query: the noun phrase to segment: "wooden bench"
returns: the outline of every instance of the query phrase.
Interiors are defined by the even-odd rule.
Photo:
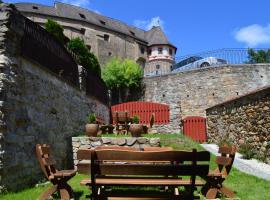
[[[46,200],[52,197],[51,196],[51,195],[57,192],[60,194],[61,199],[69,200],[73,196],[73,192],[71,187],[67,184],[67,181],[73,177],[76,173],[76,171],[74,170],[62,170],[60,171],[55,168],[55,162],[51,154],[50,146],[45,144],[42,145],[38,144],[36,146],[36,155],[39,162],[42,170],[47,178],[53,185],[52,187],[51,187],[40,195],[39,200]]]
[[[205,195],[207,199],[215,199],[219,193],[223,193],[226,197],[231,198],[235,198],[236,196],[233,191],[223,185],[223,183],[228,176],[232,168],[232,167],[236,152],[236,146],[234,145],[230,147],[226,146],[223,146],[219,147],[219,152],[221,155],[216,157],[216,161],[215,161],[218,166],[215,170],[212,171],[205,177],[206,183],[202,190]]]
[[[209,171],[209,167],[210,153],[206,151],[197,152],[194,148],[192,152],[180,151],[172,151],[169,149],[162,151],[145,151],[101,149],[95,150],[79,150],[76,157],[80,160],[90,159],[91,163],[87,173],[86,168],[80,168],[78,164],[78,171],[81,172],[91,174],[91,179],[85,179],[81,181],[81,185],[85,185],[92,189],[92,199],[108,199],[108,197],[118,199],[140,199],[145,196],[139,195],[137,191],[135,194],[130,193],[124,194],[123,191],[119,192],[116,192],[109,187],[114,186],[128,186],[132,188],[135,186],[166,186],[174,189],[169,192],[161,193],[152,192],[149,197],[156,199],[178,199],[179,197],[178,186],[184,186],[188,188],[188,199],[194,199],[193,193],[196,186],[203,186],[206,182],[196,179],[197,176],[206,176]],[[182,179],[182,176],[187,177],[187,179]]]

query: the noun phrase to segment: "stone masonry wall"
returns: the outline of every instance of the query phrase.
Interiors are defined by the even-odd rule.
[[[196,70],[194,70],[168,75],[144,78],[145,90],[144,96],[141,100],[168,104],[170,107],[170,125],[166,127],[165,132],[179,132],[180,128],[181,118],[188,116],[206,116],[205,109],[227,100],[238,96],[264,86],[270,84],[270,64],[261,64],[251,65],[245,64],[243,65],[228,65],[216,67],[212,67]]]
[[[74,163],[74,167],[76,170],[78,162],[77,157],[77,151],[80,149],[89,149],[94,148],[100,146],[121,146],[132,147],[136,148],[141,149],[145,147],[159,147],[160,145],[160,138],[153,138],[137,137],[139,138],[131,137],[124,138],[102,137],[72,137],[73,157]]]
[[[255,150],[259,156],[267,158],[267,162],[270,163],[270,87],[268,87],[263,89],[241,97],[230,101],[225,102],[221,104],[208,109],[207,110],[208,127],[207,131],[208,139],[209,141],[217,143],[222,140],[226,139],[238,145],[243,144],[251,144],[251,150]]]
[[[109,110],[107,106],[88,96],[83,92],[67,83],[38,64],[31,61],[20,56],[20,51],[22,47],[20,45],[20,34],[22,34],[21,23],[9,23],[12,16],[13,8],[1,5],[0,24],[0,120],[0,191],[5,188],[10,191],[14,190],[18,190],[45,178],[35,157],[35,145],[39,143],[47,143],[51,146],[58,168],[73,168],[71,137],[82,131],[87,120],[87,116],[90,112],[94,112],[108,122],[109,120]]]

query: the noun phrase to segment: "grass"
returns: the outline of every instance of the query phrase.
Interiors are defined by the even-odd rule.
[[[241,172],[234,168],[233,168],[226,181],[225,180],[225,185],[233,190],[240,199],[245,200],[266,199],[270,199],[270,182]],[[177,134],[168,135],[162,134],[156,134],[152,135],[144,135],[150,137],[161,137],[161,146],[170,146],[175,149],[182,150],[190,150],[193,148],[197,148],[199,151],[204,149],[197,143],[181,135]],[[0,195],[0,200],[33,200],[37,199],[39,195],[50,186],[45,186],[43,187],[37,187],[31,188],[21,191],[17,193],[9,193],[4,195]],[[88,198],[85,197],[91,193],[86,187],[80,186],[79,182],[83,179],[88,177],[85,175],[78,174],[69,181],[69,182],[73,189],[75,194],[75,199],[83,200]],[[215,161],[215,156],[211,154],[210,168],[215,170],[216,166]],[[109,134],[108,137],[123,137]]]

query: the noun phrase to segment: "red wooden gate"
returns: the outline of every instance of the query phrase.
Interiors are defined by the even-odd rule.
[[[190,116],[183,119],[183,129],[184,135],[185,135],[191,138],[196,141],[201,142],[206,142],[206,118],[198,116]]]
[[[154,113],[154,117],[155,121],[154,124],[168,124],[169,122],[169,106],[164,104],[148,102],[143,102],[137,101],[135,102],[129,102],[116,105],[115,105],[111,107],[112,113],[116,112],[117,111],[127,111],[130,113],[130,117],[134,117],[132,116],[137,115],[140,117],[140,123],[145,124],[149,124],[150,122],[150,118],[152,113]]]

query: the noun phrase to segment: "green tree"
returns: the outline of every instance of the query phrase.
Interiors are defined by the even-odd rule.
[[[67,39],[63,32],[64,32],[64,30],[62,26],[55,21],[50,19],[49,18],[45,24],[45,29],[51,34],[60,42],[63,44],[65,44],[67,40]]]
[[[75,53],[77,62],[81,65],[87,69],[89,69],[94,72],[99,76],[101,76],[101,71],[99,62],[96,56],[92,53],[89,50],[86,46],[83,40],[77,37],[78,38],[71,39],[67,44],[67,48],[74,53]]]
[[[260,50],[256,51],[253,49],[248,49],[248,63],[270,63],[270,49],[266,50]]]
[[[117,92],[118,96],[118,101],[122,103],[122,97],[124,97],[124,102],[128,98],[130,91],[131,90],[140,87],[143,74],[143,72],[141,68],[138,64],[133,61],[128,59],[122,60],[116,57],[114,58],[113,58],[106,64],[104,69],[102,73],[102,77],[106,84],[108,88],[112,90],[113,91]]]

